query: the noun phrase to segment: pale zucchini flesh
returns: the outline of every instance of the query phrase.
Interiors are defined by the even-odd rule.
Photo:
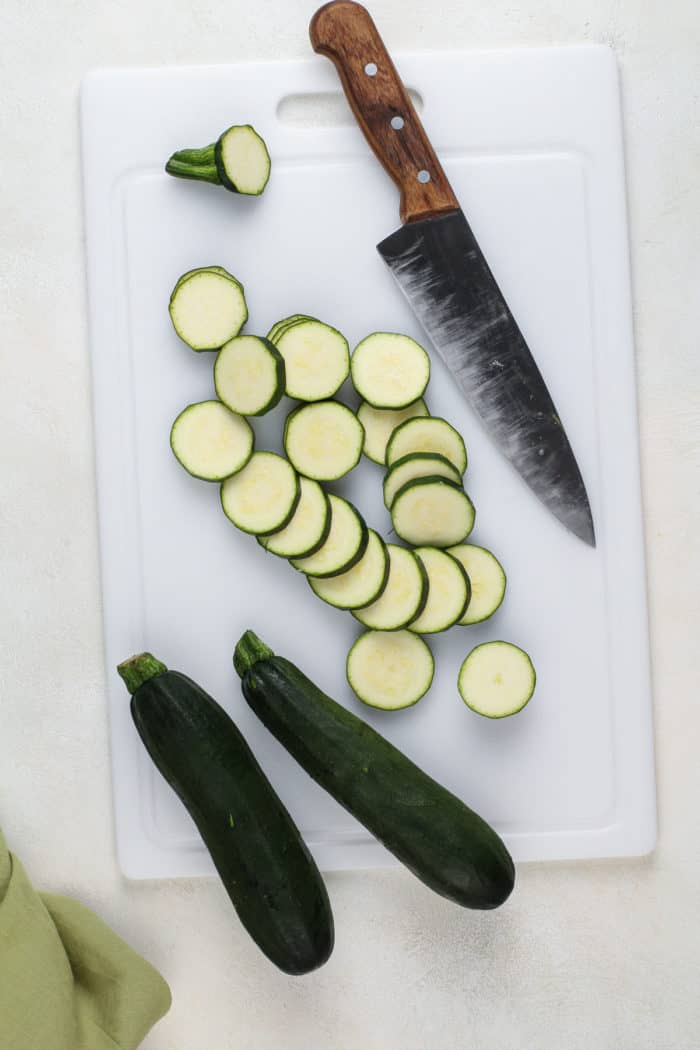
[[[252,335],[239,335],[225,344],[218,353],[214,367],[214,384],[218,398],[232,410],[242,415],[256,416],[264,414],[276,406],[285,391],[285,371],[284,360],[274,345],[267,339]]]
[[[346,664],[346,675],[351,688],[363,703],[382,710],[397,710],[411,706],[423,697],[432,683],[434,672],[434,662],[432,654],[425,641],[410,631],[402,630],[390,632],[369,630],[359,637],[349,651]]]
[[[278,454],[267,451],[254,452],[244,469],[222,483],[221,490],[221,500],[224,513],[242,531],[259,535],[277,531],[285,527],[292,519],[300,497],[300,483],[297,473],[288,461]]]
[[[443,550],[429,547],[420,547],[414,552],[425,568],[428,578],[428,594],[426,603],[422,612],[410,625],[410,629],[420,634],[440,632],[459,622],[466,610],[470,597],[470,585],[468,576],[460,563]]]
[[[254,437],[252,429],[247,421],[216,400],[210,400],[187,406],[177,417],[171,428],[170,442],[173,453],[184,468],[195,477],[211,481],[222,481],[243,468],[253,455]]]
[[[302,320],[281,331],[275,338],[275,343],[285,360],[286,372],[286,392],[288,396],[303,401],[320,401],[333,397],[349,374],[349,349],[347,341],[340,332],[328,325],[316,320]]]
[[[329,533],[331,521],[331,512],[328,497],[318,482],[300,476],[300,498],[292,518],[284,528],[267,536],[258,537],[258,542],[269,552],[281,557],[290,558],[307,557],[316,552],[324,543]]]
[[[368,545],[369,531],[364,520],[355,507],[346,500],[334,494],[328,494],[331,511],[331,520],[330,529],[325,542],[315,553],[308,557],[290,559],[291,565],[309,576],[325,577],[338,575],[347,571],[361,559]]]
[[[338,401],[328,400],[303,405],[293,410],[285,422],[284,443],[286,454],[299,473],[316,480],[329,481],[341,478],[356,466],[361,456],[364,434],[362,426],[351,409]]]
[[[497,558],[488,550],[480,546],[469,544],[460,544],[447,551],[464,566],[470,579],[471,587],[471,598],[465,614],[458,623],[468,625],[481,622],[493,615],[502,603],[506,589],[506,574]]]
[[[446,478],[429,475],[409,481],[397,493],[393,501],[391,511],[392,522],[396,534],[406,542],[414,546],[449,547],[462,542],[473,528],[475,517],[475,508],[461,486]]]
[[[424,566],[412,551],[394,544],[387,544],[389,559],[389,573],[384,589],[378,599],[365,607],[353,610],[353,614],[358,621],[367,627],[384,631],[392,631],[404,628],[420,615],[426,603],[428,592],[428,578]]]
[[[407,483],[418,478],[427,476],[444,477],[461,486],[462,479],[456,467],[442,455],[435,453],[419,452],[409,454],[396,461],[388,470],[383,485],[383,493],[385,506],[390,510],[397,492]]]
[[[386,452],[387,444],[394,430],[405,421],[412,418],[429,416],[429,412],[425,401],[421,398],[404,408],[398,409],[378,409],[363,401],[357,412],[358,418],[362,424],[365,432],[363,451],[368,458],[380,465],[386,465]]]
[[[342,574],[326,578],[309,577],[310,586],[316,595],[328,604],[341,609],[353,609],[365,606],[375,601],[380,596],[386,585],[389,569],[389,558],[386,546],[382,538],[370,528],[367,547],[361,559],[350,569]]]
[[[237,335],[247,320],[248,314],[243,287],[236,279],[219,268],[208,267],[188,272],[177,282],[170,299],[169,312],[175,330],[180,338],[195,351],[216,350]]]
[[[260,195],[264,190],[269,179],[271,167],[270,157],[264,141],[251,125],[238,125],[231,127],[221,134],[215,145],[214,157],[218,174],[222,184],[231,191],[246,195]]]
[[[533,695],[536,683],[536,673],[529,655],[523,650],[511,643],[500,641],[491,641],[478,646],[471,651],[462,663],[458,678],[458,689],[465,704],[478,714],[494,719],[502,718],[515,714],[524,708]]]
[[[462,476],[467,468],[467,452],[462,437],[447,421],[439,417],[429,417],[424,419],[419,418],[409,419],[398,427],[392,434],[387,446],[386,463],[391,467],[397,460],[413,452],[432,452],[444,455],[456,468]]]
[[[424,348],[409,336],[394,333],[377,332],[368,336],[357,345],[351,358],[351,376],[356,390],[364,400],[374,407],[395,409],[406,407],[421,397],[425,390],[430,377],[430,359]]]

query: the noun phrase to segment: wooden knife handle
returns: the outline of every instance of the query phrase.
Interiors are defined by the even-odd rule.
[[[416,112],[369,13],[362,5],[351,0],[332,0],[317,11],[310,22],[310,38],[314,50],[330,58],[336,66],[345,92],[360,127],[377,157],[401,191],[400,214],[403,223],[434,216],[457,209],[459,205]]]

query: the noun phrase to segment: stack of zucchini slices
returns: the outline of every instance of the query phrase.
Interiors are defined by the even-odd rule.
[[[337,329],[307,314],[294,314],[277,321],[265,336],[239,334],[248,316],[242,284],[223,268],[209,266],[185,273],[174,286],[169,309],[176,332],[193,350],[217,350],[213,381],[217,398],[186,407],[173,424],[170,443],[177,459],[194,477],[220,482],[222,510],[237,527],[256,536],[261,546],[305,574],[315,595],[328,604],[351,612],[367,629],[349,650],[347,679],[361,701],[391,711],[414,704],[429,690],[435,663],[424,636],[488,619],[501,604],[506,590],[506,574],[490,550],[466,542],[475,524],[475,509],[462,484],[468,457],[461,434],[445,419],[430,415],[423,397],[431,374],[427,351],[407,335],[374,332],[359,343],[351,357],[347,341]],[[457,684],[464,700],[475,712],[500,718],[522,708],[534,691],[535,673],[527,655],[507,642],[479,645],[464,661]],[[348,500],[324,490],[323,483],[337,481],[353,470],[363,455],[384,467],[383,497],[395,534],[406,546],[385,542]],[[285,455],[257,450],[249,418],[271,411],[285,394],[297,402],[286,417],[283,440]],[[337,397],[349,375],[362,402],[355,412]]]

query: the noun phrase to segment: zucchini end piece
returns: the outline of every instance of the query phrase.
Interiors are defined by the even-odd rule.
[[[275,654],[252,630],[246,630],[236,645],[233,656],[234,668],[239,677],[243,678],[248,670],[261,660],[271,658]]]
[[[145,652],[133,656],[117,666],[117,671],[124,682],[130,694],[134,695],[143,684],[152,678],[167,671],[167,667],[150,653]]]
[[[215,155],[215,143],[202,148],[190,148],[179,150],[172,154],[166,163],[165,169],[167,173],[176,177],[208,182],[217,185],[221,185],[221,181],[216,164]]]

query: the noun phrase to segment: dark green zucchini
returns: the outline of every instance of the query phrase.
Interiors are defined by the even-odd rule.
[[[235,648],[234,665],[241,678],[244,697],[257,716],[311,776],[366,827],[425,884],[439,894],[463,906],[490,910],[502,904],[513,890],[515,874],[512,858],[496,831],[454,795],[431,778],[366,723],[323,693],[291,662],[276,655],[249,630]]]
[[[193,681],[145,653],[120,664],[118,670],[132,696],[131,709],[134,723],[154,763],[188,809],[200,833],[242,923],[266,956],[284,972],[295,976],[315,970],[330,957],[334,941],[333,919],[324,882],[295,824],[263,772],[243,737],[224,710]]]

